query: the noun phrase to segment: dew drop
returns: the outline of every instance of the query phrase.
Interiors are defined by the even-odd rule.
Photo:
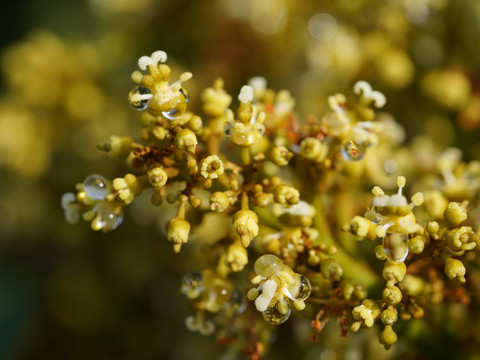
[[[91,198],[97,200],[101,200],[105,199],[105,197],[109,192],[107,182],[103,176],[96,174],[87,177],[83,184],[83,188],[86,194]]]
[[[266,254],[258,258],[256,262],[255,261],[254,269],[256,273],[265,277],[278,274],[278,272],[284,268],[282,261],[276,255]]]
[[[181,87],[167,102],[171,105],[170,109],[162,112],[163,116],[171,120],[176,119],[183,115],[186,111],[187,105],[189,101],[189,94],[185,87]]]
[[[181,292],[191,299],[197,297],[204,288],[203,279],[202,275],[197,272],[188,272],[183,276],[181,286]]]
[[[235,290],[231,292],[230,296],[229,303],[232,309],[238,314],[239,314],[243,313],[246,309],[247,305],[244,297],[240,291]]]
[[[287,312],[284,314],[277,309],[277,306],[272,306],[274,307],[269,308],[262,313],[265,320],[270,324],[275,325],[279,325],[287,321],[290,316],[291,312],[291,310],[289,306],[287,306]]]
[[[148,106],[149,99],[141,99],[143,100],[135,101],[130,101],[132,107],[138,110],[143,110],[147,108]],[[129,98],[130,100],[133,95],[143,95],[150,94],[150,90],[146,88],[141,86],[138,86],[132,90],[129,94]]]
[[[117,226],[121,224],[123,220],[123,216],[121,214],[117,214],[115,210],[115,206],[111,205],[111,203],[103,202],[98,205],[96,212],[97,217],[93,221],[96,222],[96,228],[105,231],[115,230]]]
[[[233,132],[233,128],[232,124],[228,123],[229,124],[226,124],[224,132],[227,137],[230,137],[231,136]]]
[[[301,275],[299,280],[300,284],[298,294],[296,297],[297,300],[304,300],[309,297],[309,296],[311,292],[311,285],[309,281],[305,276]]]
[[[361,142],[356,142],[352,140],[349,140],[342,145],[341,150],[341,154],[344,159],[348,161],[356,161],[360,160],[364,157],[367,146],[365,143]]]
[[[394,232],[392,233],[388,233],[383,239],[383,249],[386,256],[389,261],[394,262],[404,262],[409,252],[408,247],[408,235]]]

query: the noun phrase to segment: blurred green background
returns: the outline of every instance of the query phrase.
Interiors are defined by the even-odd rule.
[[[186,249],[173,257],[170,244],[164,239],[164,215],[148,204],[148,198],[139,200],[127,210],[124,222],[116,231],[106,234],[92,232],[86,223],[67,225],[60,204],[61,194],[74,190],[74,184],[97,172],[110,178],[127,173],[124,163],[113,161],[95,148],[111,135],[139,134],[138,113],[129,107],[126,97],[133,84],[129,77],[139,57],[160,49],[166,51],[175,74],[191,70],[195,79],[188,83],[192,110],[199,112],[200,91],[222,75],[228,92],[235,95],[251,76],[264,75],[272,89],[289,89],[296,99],[299,118],[312,114],[320,118],[327,107],[326,97],[336,92],[350,93],[353,82],[364,78],[388,96],[387,110],[407,129],[407,140],[424,133],[435,139],[440,147],[461,146],[466,159],[478,158],[480,147],[478,140],[480,117],[480,2],[475,0],[361,0],[357,1],[229,0],[194,1],[178,0],[94,0],[87,1],[25,0],[4,4],[1,12],[0,185],[0,359],[188,359],[238,358],[223,347],[216,347],[214,339],[190,333],[184,327],[184,318],[191,313],[186,299],[179,293],[180,278],[188,269],[200,270],[203,262]],[[354,335],[338,340],[338,328],[325,335],[330,344],[309,345],[304,323],[280,328],[279,343],[291,345],[278,347],[268,358],[336,359],[330,348],[352,345],[351,359],[368,358],[376,351],[376,339]],[[441,332],[441,348],[418,336],[418,344],[401,343],[383,357],[452,358],[460,346],[447,328]]]

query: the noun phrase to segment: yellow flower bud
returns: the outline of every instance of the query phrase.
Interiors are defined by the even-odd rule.
[[[444,271],[447,277],[452,280],[455,279],[459,280],[461,282],[465,282],[465,277],[466,271],[465,267],[461,261],[457,259],[456,259],[451,258],[447,260],[445,264]]]
[[[120,136],[111,135],[108,143],[98,145],[98,149],[107,151],[108,156],[115,158],[125,159],[129,154],[131,150],[131,146],[132,142],[131,138],[126,136],[118,137]]]
[[[400,289],[396,286],[392,286],[390,287],[386,287],[383,292],[382,294],[383,300],[384,300],[390,305],[396,305],[400,303],[402,299],[402,293]]]
[[[380,333],[379,338],[380,343],[384,345],[385,349],[388,349],[393,345],[397,343],[398,338],[397,334],[393,330],[391,325],[386,325],[384,330]]]
[[[418,236],[415,236],[409,240],[408,246],[409,250],[410,253],[418,255],[419,254],[424,250],[425,246],[425,244],[422,238]]]
[[[248,210],[240,210],[235,213],[233,220],[233,230],[239,235],[242,242],[243,246],[248,247],[252,239],[258,235],[259,228],[258,227],[258,218],[255,212]]]
[[[164,186],[168,180],[168,176],[164,169],[161,167],[156,167],[148,171],[148,178],[149,182],[153,188],[153,189],[157,190]]]
[[[210,200],[210,210],[213,211],[218,212],[222,212],[226,210],[230,204],[229,197],[223,192],[216,192],[211,195]]]
[[[384,265],[383,271],[383,275],[384,279],[393,284],[402,281],[406,273],[406,265],[402,262],[397,262],[393,263],[393,262],[386,261]]]
[[[234,272],[238,272],[243,270],[245,266],[248,262],[248,255],[247,250],[242,245],[233,244],[228,247],[226,255],[226,261],[230,268]]]
[[[394,308],[390,307],[381,312],[380,318],[383,324],[386,325],[392,325],[396,323],[398,318],[397,312]]]
[[[198,142],[197,138],[195,134],[192,130],[188,129],[181,129],[176,135],[174,141],[176,147],[180,150],[190,154],[194,154]]]
[[[155,126],[152,131],[154,137],[158,140],[163,140],[166,136],[167,135],[167,131],[163,127],[159,126]]]
[[[335,260],[331,258],[327,258],[321,263],[320,268],[321,273],[324,278],[330,281],[338,281],[340,280],[343,273],[343,270],[340,264]]]
[[[447,207],[444,213],[444,218],[450,225],[457,226],[464,222],[467,218],[467,209],[468,201],[465,201],[461,203],[455,202],[450,202]]]
[[[286,147],[282,146],[276,146],[271,150],[270,157],[271,161],[275,164],[279,166],[283,166],[287,165],[290,160],[293,156],[293,153],[289,151]]]
[[[274,200],[278,203],[285,207],[289,207],[291,206],[299,203],[300,194],[298,190],[293,187],[285,185],[280,185],[278,186],[277,186],[274,192]]]
[[[304,158],[318,161],[322,161],[326,156],[325,145],[322,144],[321,141],[316,138],[312,137],[306,137],[300,144],[300,153]]]
[[[187,242],[191,226],[189,222],[181,218],[174,218],[169,221],[167,231],[167,236],[168,240],[173,242],[174,246],[174,250],[177,254],[180,250],[182,244]]]

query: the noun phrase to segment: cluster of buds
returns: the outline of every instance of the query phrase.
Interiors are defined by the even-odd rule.
[[[132,78],[138,85],[129,95],[130,104],[141,112],[141,144],[128,137],[113,136],[98,147],[111,157],[123,159],[133,171],[110,182],[98,175],[93,175],[77,186],[78,194],[66,193],[61,201],[68,222],[75,222],[82,216],[96,230],[110,231],[116,228],[123,219],[123,209],[148,189],[153,194],[151,200],[154,205],[161,205],[164,199],[178,206],[175,216],[167,221],[166,238],[172,243],[174,252],[179,253],[193,234],[216,260],[217,268],[186,274],[181,289],[196,310],[196,315],[186,318],[186,327],[205,335],[211,334],[222,321],[206,320],[206,316],[224,315],[230,331],[245,305],[242,301],[242,289],[235,289],[234,276],[249,269],[248,264],[254,253],[260,254],[254,265],[253,285],[246,295],[268,324],[281,325],[291,316],[291,306],[303,311],[307,297],[320,308],[312,325],[318,336],[323,326],[319,319],[337,318],[343,332],[348,330],[347,306],[353,306],[351,331],[372,327],[378,320],[385,326],[378,339],[387,349],[398,340],[393,328],[398,319],[419,318],[423,316],[421,296],[442,296],[442,281],[426,285],[419,274],[423,265],[407,269],[407,264],[415,264],[416,256],[439,258],[444,264],[443,272],[451,280],[465,281],[466,268],[459,257],[476,247],[480,237],[467,222],[467,202],[449,202],[441,191],[425,194],[426,210],[435,220],[422,227],[412,209],[424,203],[423,192],[415,193],[409,202],[403,193],[406,182],[405,177],[397,176],[398,193],[388,195],[377,185],[372,190],[374,197],[364,216],[356,216],[342,229],[362,239],[382,241],[375,249],[375,256],[384,262],[382,274],[385,284],[381,299],[367,299],[366,286],[356,278],[358,265],[342,247],[344,240],[336,241],[326,217],[334,216],[341,204],[330,206],[333,210],[326,214],[326,194],[331,190],[339,196],[331,199],[342,201],[342,187],[334,184],[350,181],[345,178],[337,182],[344,172],[360,164],[368,148],[378,144],[384,122],[376,121],[373,107],[380,108],[386,104],[385,96],[363,81],[356,82],[353,90],[357,97],[349,100],[343,93],[328,97],[329,112],[318,122],[308,120],[305,126],[300,126],[293,112],[295,101],[288,91],[275,92],[266,88],[265,78],[253,78],[238,94],[239,105],[235,114],[229,107],[233,98],[223,89],[223,80],[219,79],[202,93],[203,109],[206,120],[187,110],[188,93],[183,85],[193,74],[183,73],[178,81],[170,83],[171,69],[165,63],[167,56],[162,50],[141,58],[137,62],[141,71],[133,71]],[[214,240],[215,230],[204,240],[191,221],[189,210],[211,214],[191,218],[222,223],[228,228]],[[450,183],[449,197],[462,195],[458,183],[471,178],[456,172],[458,182]],[[447,155],[441,156],[441,172],[448,182],[452,178]],[[231,155],[223,152],[223,139],[235,145]],[[433,203],[441,204],[441,210],[434,214],[428,208]],[[467,173],[475,175],[476,167],[472,166]],[[238,322],[243,326],[251,321],[244,319]],[[365,273],[364,279],[375,277]],[[308,191],[313,182],[315,191]]]

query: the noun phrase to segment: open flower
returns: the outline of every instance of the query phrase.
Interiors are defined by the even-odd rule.
[[[247,296],[250,300],[254,300],[257,310],[261,312],[267,322],[277,325],[283,323],[289,318],[291,311],[288,300],[299,310],[303,310],[305,306],[304,300],[310,295],[311,288],[309,280],[304,276],[294,272],[291,268],[286,265],[277,257],[273,255],[267,254],[258,258],[254,266],[255,271],[258,275],[251,281],[258,287],[250,289]]]

